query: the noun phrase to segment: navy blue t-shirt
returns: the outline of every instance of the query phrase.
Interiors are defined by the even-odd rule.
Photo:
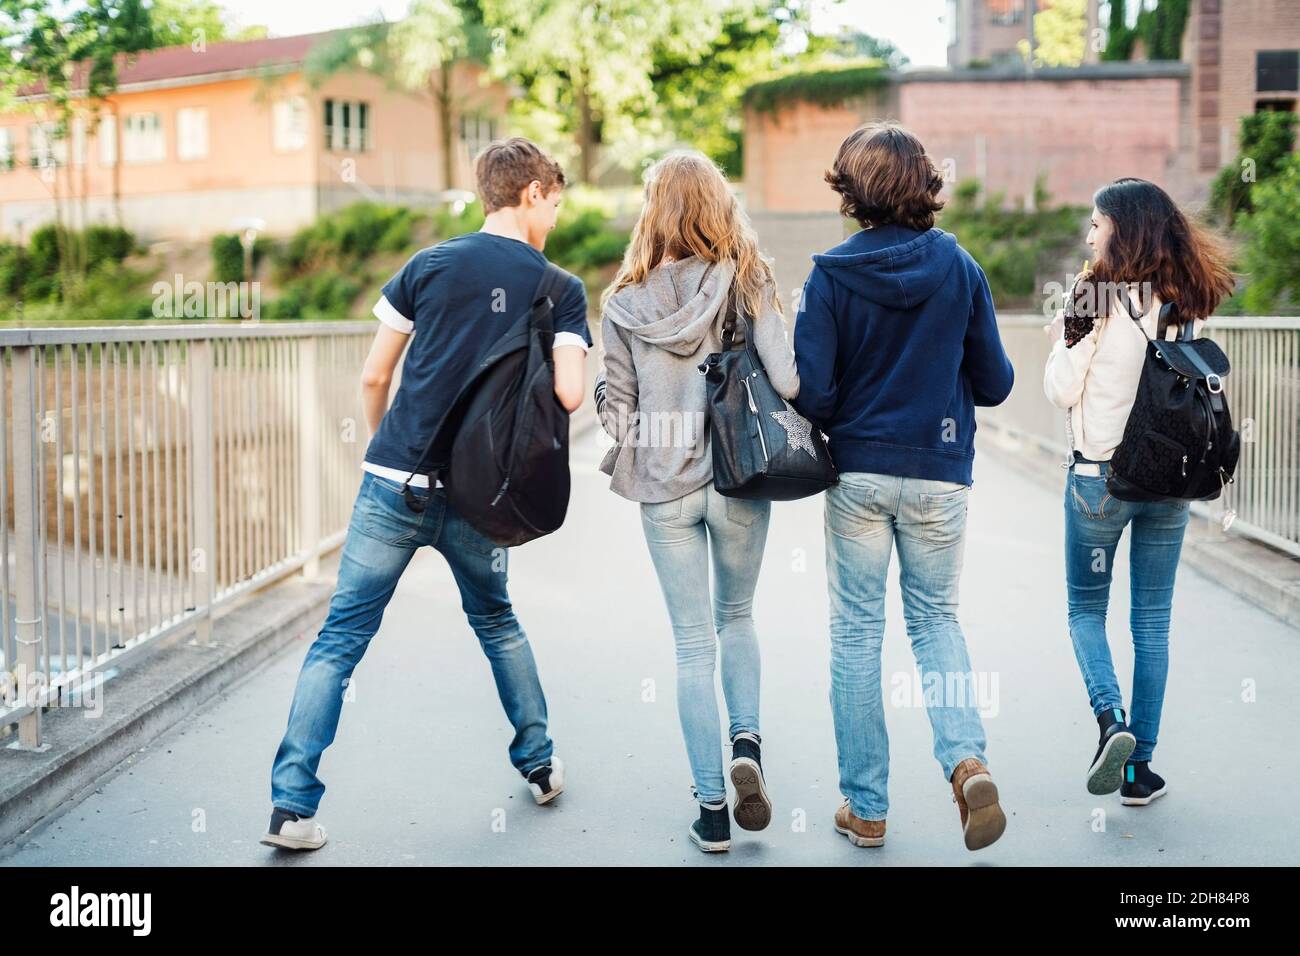
[[[387,325],[413,335],[407,350],[399,388],[364,456],[366,462],[407,472],[428,464],[417,460],[445,412],[489,350],[530,306],[548,261],[540,252],[522,241],[481,231],[452,238],[416,253],[384,287],[373,314]],[[585,287],[579,278],[570,276],[554,306],[555,345],[582,343],[590,348]]]

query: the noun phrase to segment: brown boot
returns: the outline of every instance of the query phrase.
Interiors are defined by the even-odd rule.
[[[837,832],[845,835],[853,845],[860,847],[878,847],[884,844],[886,824],[884,820],[874,821],[858,818],[850,808],[849,803],[846,799],[835,815],[835,827]]]
[[[976,850],[993,844],[1005,831],[1006,818],[998,802],[998,791],[986,766],[976,758],[967,758],[957,765],[951,779],[955,801],[958,806],[966,847],[970,850]]]

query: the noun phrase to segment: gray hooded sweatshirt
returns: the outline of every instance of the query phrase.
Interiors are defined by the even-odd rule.
[[[705,380],[696,367],[711,353],[721,351],[722,310],[736,268],[732,262],[709,263],[696,256],[659,265],[641,285],[624,288],[607,302],[602,318],[603,366],[597,380],[597,408],[603,428],[616,441],[601,463],[601,471],[612,476],[611,489],[630,500],[653,503],[676,500],[713,480],[712,456],[707,428]],[[799,379],[784,323],[765,294],[768,305],[760,316],[750,319],[759,356],[776,391],[788,401],[798,395]],[[737,331],[737,346],[743,341],[743,331]]]

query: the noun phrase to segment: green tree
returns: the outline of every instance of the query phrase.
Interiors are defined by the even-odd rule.
[[[588,183],[595,177],[600,144],[633,144],[663,135],[664,127],[656,112],[657,96],[652,76],[656,61],[677,57],[695,65],[703,58],[722,29],[723,0],[483,0],[484,20],[493,38],[493,66],[498,75],[521,85],[528,98],[519,108],[550,126],[552,133],[572,138],[579,158],[579,179]]]
[[[246,40],[267,36],[266,26],[239,26],[231,20],[216,0],[153,0],[149,10],[155,46],[193,45],[199,48],[203,45],[230,40]]]
[[[740,175],[743,132],[743,97],[747,87],[778,70],[844,49],[844,38],[819,37],[811,33],[810,7],[795,0],[741,0],[729,4],[722,14],[722,28],[702,53],[686,52],[671,48],[656,50],[651,76],[656,100],[654,109],[660,112],[668,137],[704,152],[732,176]]]
[[[1087,0],[1055,0],[1051,5],[1033,15],[1033,32],[1036,45],[1032,55],[1036,66],[1060,67],[1078,66],[1082,63],[1087,39]],[[1018,45],[1021,55],[1028,57],[1028,40],[1021,40]]]
[[[837,38],[837,44],[847,59],[865,59],[878,60],[891,69],[898,69],[910,63],[909,58],[891,42],[860,32],[852,32]]]
[[[1251,195],[1253,210],[1244,220],[1241,228],[1247,239],[1244,255],[1245,270],[1250,277],[1243,294],[1246,310],[1256,313],[1270,313],[1285,308],[1293,310],[1300,305],[1300,219],[1295,215],[1300,206],[1300,153],[1287,155],[1276,175],[1257,184]]]
[[[31,115],[46,128],[46,155],[29,159],[34,164],[40,163],[43,181],[48,181],[55,210],[55,237],[58,244],[62,294],[76,298],[84,286],[87,258],[84,230],[75,241],[66,226],[65,204],[77,197],[78,187],[67,161],[72,131],[77,120],[92,128],[107,97],[116,90],[119,57],[148,48],[153,41],[151,22],[143,0],[87,0],[74,7],[56,7],[42,0],[0,0],[0,42],[8,55],[0,58],[0,108],[21,110]],[[85,177],[88,164],[83,164],[80,191],[83,223],[88,190]]]
[[[1110,61],[1127,61],[1131,54],[1135,34],[1131,31],[1127,23],[1125,0],[1110,0],[1108,12],[1106,46],[1100,58]]]

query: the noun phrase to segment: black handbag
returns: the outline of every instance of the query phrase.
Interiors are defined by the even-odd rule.
[[[794,500],[814,495],[839,482],[821,431],[795,411],[773,388],[754,344],[753,329],[748,319],[729,303],[725,314],[721,352],[711,354],[698,368],[705,378],[715,489],[726,497],[761,500]],[[736,324],[743,326],[744,346],[735,347]]]
[[[1106,487],[1114,498],[1131,501],[1152,501],[1174,499],[1211,500],[1219,497],[1225,484],[1232,482],[1240,451],[1240,438],[1233,425],[1222,381],[1229,371],[1229,361],[1213,339],[1193,337],[1193,320],[1183,321],[1178,338],[1171,341],[1163,337],[1175,307],[1172,302],[1163,305],[1157,321],[1157,337],[1152,339],[1141,326],[1140,315],[1129,301],[1130,314],[1148,340],[1143,370],[1121,442],[1113,454]]]

